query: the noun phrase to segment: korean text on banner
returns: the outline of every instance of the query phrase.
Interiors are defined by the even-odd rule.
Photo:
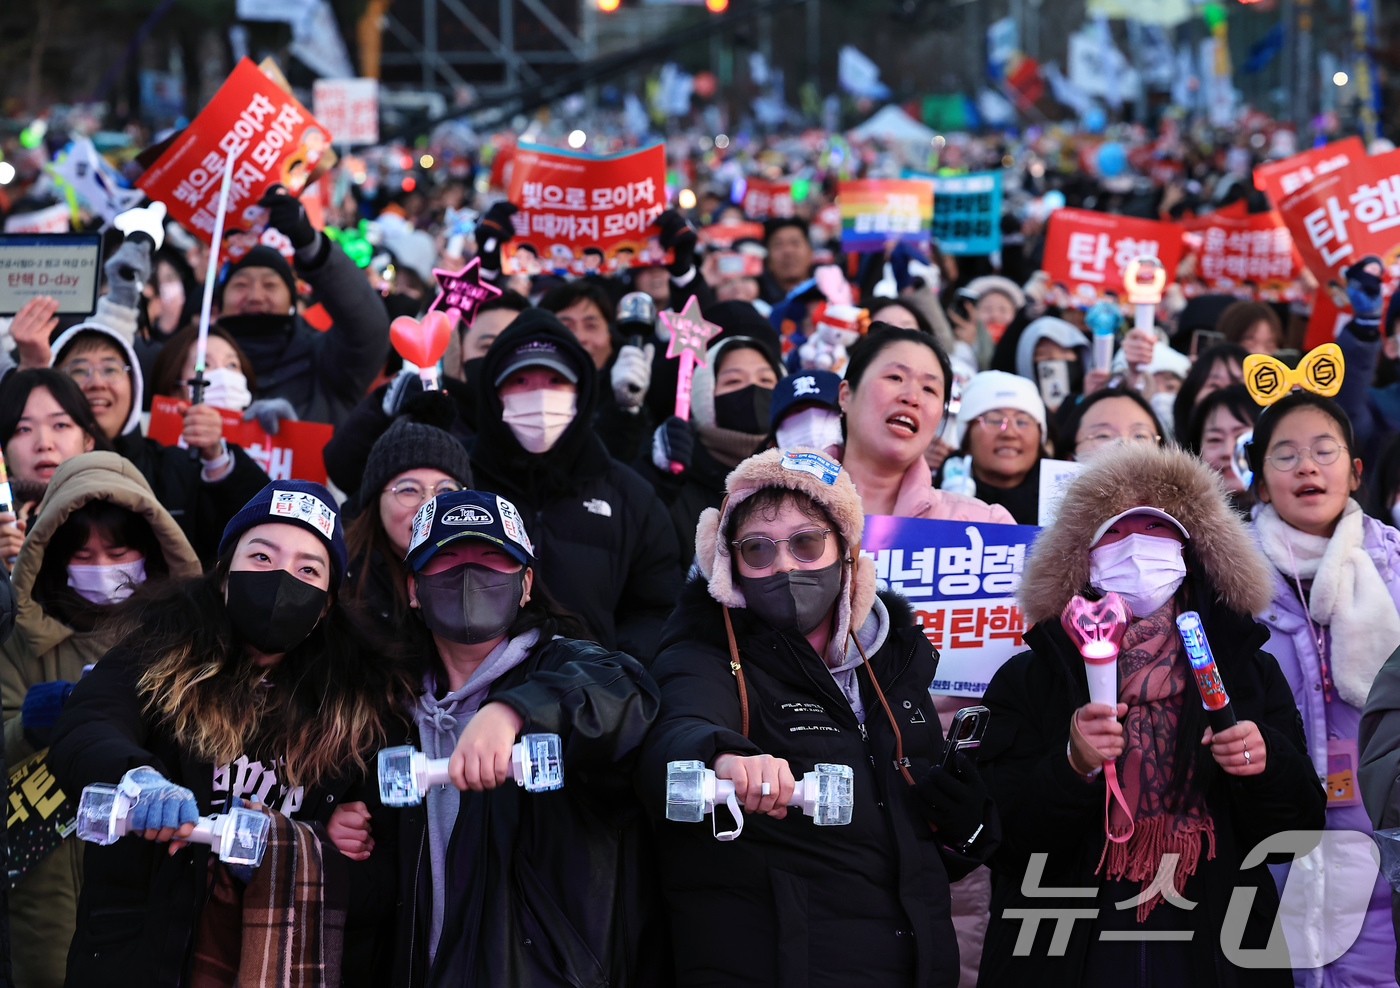
[[[1291,235],[1276,211],[1231,217],[1218,212],[1204,216],[1186,219],[1183,223],[1185,229],[1200,236],[1196,274],[1209,289],[1229,293],[1248,281],[1258,287],[1260,296],[1272,300],[1289,288],[1302,271],[1302,261],[1295,249]]]
[[[926,180],[900,179],[866,179],[839,182],[838,197],[842,219],[841,247],[844,251],[867,252],[879,251],[890,241],[894,240],[921,245],[928,245],[934,208],[933,186]]]
[[[76,828],[76,805],[59,787],[47,764],[49,749],[45,748],[10,768],[7,774],[6,837],[8,844],[8,885],[11,889],[31,870],[57,848]]]
[[[256,421],[244,422],[240,413],[218,408],[222,421],[222,436],[227,442],[239,445],[268,475],[271,480],[300,479],[326,484],[327,476],[321,452],[333,433],[333,426],[323,423],[282,421],[277,435],[268,434]],[[165,396],[153,397],[148,436],[166,445],[182,445],[183,420],[176,400]]]
[[[1275,205],[1315,179],[1366,157],[1365,147],[1359,137],[1352,135],[1337,141],[1280,160],[1259,165],[1253,173],[1257,187],[1268,195]]]
[[[866,516],[862,554],[874,561],[879,585],[908,597],[918,623],[941,656],[935,681],[929,686],[932,693],[979,697],[1000,665],[1024,648],[1025,619],[1015,597],[1028,551],[1039,530],[1034,526],[979,524],[887,516]]]
[[[944,253],[959,256],[984,255],[1001,249],[1001,220],[1002,175],[999,170],[961,175],[933,176],[934,202],[932,237]]]
[[[508,199],[520,208],[513,218],[516,236],[506,247],[514,270],[533,275],[542,271],[580,275],[628,268],[639,257],[660,253],[652,223],[665,209],[665,156],[663,144],[610,156],[597,157],[521,143],[514,153]]]
[[[1048,222],[1042,267],[1050,275],[1052,283],[1061,283],[1082,301],[1091,301],[1107,292],[1123,293],[1125,268],[1135,258],[1143,255],[1156,256],[1167,271],[1168,283],[1174,281],[1182,252],[1182,228],[1176,224],[1066,207],[1052,213]]]
[[[746,183],[742,203],[744,213],[749,217],[756,220],[763,220],[771,218],[787,218],[796,215],[792,195],[792,186],[790,182],[775,182],[750,178]]]
[[[316,118],[327,128],[340,145],[378,144],[378,80],[373,78],[342,78],[338,79],[318,79],[313,84],[313,111]]]
[[[235,260],[257,244],[257,229],[265,223],[265,211],[255,205],[269,187],[278,182],[293,195],[299,194],[333,137],[306,108],[246,59],[241,60],[208,104],[138,180],[137,184],[151,199],[166,202],[169,217],[207,241],[212,237],[226,153],[232,150],[235,156],[224,235],[226,255]]]
[[[1335,280],[1338,293],[1344,291],[1344,269],[1371,254],[1383,259],[1388,295],[1395,282],[1397,257],[1400,253],[1400,150],[1380,155],[1359,157],[1324,173],[1314,167],[1313,178],[1279,200],[1278,209],[1290,231],[1306,266],[1325,288]]]

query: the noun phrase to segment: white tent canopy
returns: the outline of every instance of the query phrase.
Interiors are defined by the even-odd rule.
[[[913,118],[898,106],[891,104],[883,107],[864,122],[850,132],[851,136],[856,139],[866,140],[876,138],[892,141],[898,141],[928,143],[936,136],[936,132]]]

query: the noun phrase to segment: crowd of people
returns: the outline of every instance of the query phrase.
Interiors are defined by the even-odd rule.
[[[1340,389],[1263,396],[1245,380],[1253,353],[1298,363],[1305,317],[1294,302],[1180,292],[1158,307],[1155,328],[1131,327],[1111,305],[1118,362],[1095,363],[1089,310],[1037,273],[1044,221],[1012,222],[1000,257],[959,258],[891,243],[883,252],[843,258],[824,217],[829,187],[739,245],[709,250],[696,230],[744,208],[719,187],[655,220],[656,253],[610,273],[532,273],[511,262],[514,204],[454,179],[369,202],[347,194],[318,229],[299,200],[274,187],[261,202],[289,250],[260,244],[218,271],[201,396],[194,381],[205,245],[172,223],[164,239],[109,233],[103,294],[92,316],[67,320],[43,297],[18,310],[0,354],[0,440],[14,501],[0,517],[4,625],[0,670],[8,767],[39,756],[70,800],[92,783],[116,784],[131,802],[130,835],[101,847],[67,835],[8,890],[9,949],[15,985],[773,986],[1387,986],[1398,976],[1390,888],[1367,852],[1336,858],[1327,838],[1400,825],[1400,525],[1399,303],[1383,304],[1380,258],[1349,268]],[[981,699],[929,693],[940,660],[908,601],[881,581],[861,546],[868,515],[1043,527],[1026,559],[1018,593],[1026,650],[999,667]],[[497,292],[454,328],[436,389],[390,348],[390,319],[422,316],[436,296],[432,270],[473,258]],[[1071,598],[1114,593],[1128,604],[1116,706],[1091,700],[1080,651],[1060,621]],[[221,408],[274,433],[291,420],[330,424],[325,484],[270,475],[222,431]],[[669,766],[696,762],[732,785],[738,837],[666,818]],[[261,809],[274,821],[262,865],[227,864],[194,839],[202,814]],[[1238,719],[1228,730],[1210,728],[1174,618],[1198,612]],[[449,780],[406,808],[382,801],[377,752],[403,744],[448,763]],[[827,828],[795,808],[803,778],[833,764],[850,768],[850,824]],[[511,785],[513,745],[539,733],[559,735],[565,785],[539,794]],[[692,301],[715,328],[679,416],[670,320]],[[1247,182],[1148,195],[1152,209],[1268,208]],[[944,735],[960,707],[989,708],[981,746],[948,754]],[[154,395],[177,402],[182,441],[166,446],[144,433]],[[815,347],[824,327],[850,331],[833,277],[861,311],[850,347]],[[1053,519],[1043,518],[1042,477],[1075,463]],[[361,217],[379,231],[362,254],[343,243]],[[471,235],[455,236],[452,213],[480,206]],[[1132,194],[1105,192],[1103,205],[1133,209]],[[722,267],[731,247],[760,268]]]

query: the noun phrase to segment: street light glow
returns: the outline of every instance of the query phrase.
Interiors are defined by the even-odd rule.
[[[576,129],[569,134],[567,140],[568,145],[574,149],[579,149],[586,143],[587,137],[586,133],[580,129]]]
[[[1348,83],[1349,78],[1346,72],[1342,71],[1337,71],[1332,78],[1334,85],[1338,87],[1343,87]]]

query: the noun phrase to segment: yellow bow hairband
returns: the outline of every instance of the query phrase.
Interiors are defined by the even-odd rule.
[[[1296,387],[1327,397],[1335,396],[1340,389],[1344,375],[1344,361],[1341,349],[1336,343],[1328,343],[1317,347],[1304,356],[1296,369],[1291,369],[1281,361],[1271,356],[1251,353],[1243,362],[1244,382],[1253,400],[1260,406],[1269,406],[1283,398]]]

